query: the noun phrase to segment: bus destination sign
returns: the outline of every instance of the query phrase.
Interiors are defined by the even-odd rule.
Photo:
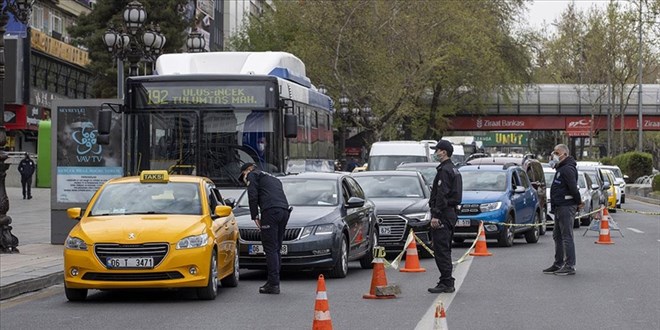
[[[180,82],[172,82],[167,84],[148,84],[143,83],[134,85],[133,89],[135,104],[135,108],[150,108],[162,106],[182,105],[191,106],[202,106],[206,105],[224,107],[244,107],[255,108],[266,107],[266,86],[262,85],[251,86],[247,85],[184,85]]]

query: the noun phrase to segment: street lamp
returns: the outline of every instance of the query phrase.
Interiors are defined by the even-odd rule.
[[[125,7],[123,13],[124,27],[118,30],[111,26],[106,30],[103,36],[103,41],[109,52],[118,60],[122,62],[128,60],[130,64],[129,76],[134,76],[138,75],[138,64],[140,61],[153,62],[161,53],[166,42],[166,38],[160,31],[160,25],[151,23],[148,27],[144,24],[147,18],[147,13],[143,6],[140,2],[134,0]]]
[[[18,244],[18,238],[11,233],[11,225],[12,219],[7,214],[9,207],[9,202],[5,185],[6,172],[9,166],[5,162],[8,157],[5,151],[5,147],[7,140],[6,129],[4,125],[4,112],[5,108],[4,89],[5,68],[4,47],[4,36],[9,18],[8,13],[11,13],[15,19],[27,25],[31,12],[34,0],[4,0],[0,12],[0,105],[1,109],[0,114],[0,253],[9,253],[20,252],[17,248]]]
[[[204,52],[206,45],[206,41],[202,34],[195,28],[188,36],[186,42],[186,46],[189,53],[193,53]]]

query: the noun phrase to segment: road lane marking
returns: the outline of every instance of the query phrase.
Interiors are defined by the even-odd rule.
[[[455,287],[456,291],[453,293],[445,293],[437,294],[438,296],[415,327],[415,330],[431,329],[435,321],[435,313],[436,305],[442,300],[445,310],[447,311],[453,299],[458,292],[468,272],[474,257],[468,257],[464,262],[457,265],[452,272],[452,276],[455,277]]]
[[[631,227],[627,227],[627,229],[636,233],[642,234],[645,232]]]

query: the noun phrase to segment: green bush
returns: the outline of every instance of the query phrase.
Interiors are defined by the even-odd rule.
[[[652,190],[660,192],[660,174],[656,175],[655,175],[652,181]]]
[[[600,162],[604,165],[615,165],[614,161],[613,163],[613,158],[609,157],[604,157],[600,159]]]
[[[624,174],[629,176],[629,180],[633,181],[637,178],[646,175],[650,175],[652,172],[653,158],[650,153],[630,152],[616,156],[611,161],[620,168]]]

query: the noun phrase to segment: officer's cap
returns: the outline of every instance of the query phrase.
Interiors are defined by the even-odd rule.
[[[453,153],[453,147],[451,143],[449,141],[445,140],[439,140],[437,144],[434,146],[429,147],[434,150],[442,150],[446,151],[448,156],[451,156]]]
[[[243,164],[240,169],[241,173],[238,179],[240,180],[238,181],[243,181],[244,176],[243,172],[249,168],[256,165],[257,164],[253,163],[248,162],[248,163]]]

